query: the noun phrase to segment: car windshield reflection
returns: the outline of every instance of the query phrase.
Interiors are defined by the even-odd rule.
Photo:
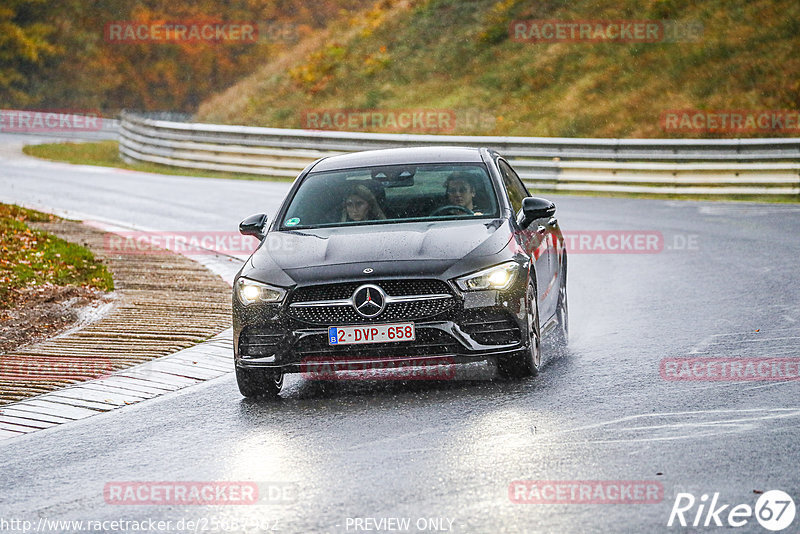
[[[400,165],[351,169],[342,171],[311,173],[306,177],[297,190],[282,218],[281,229],[291,229],[438,220],[496,218],[499,212],[497,198],[485,166],[477,164],[428,164],[424,165]]]

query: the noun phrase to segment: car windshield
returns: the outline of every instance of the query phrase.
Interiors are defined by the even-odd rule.
[[[495,218],[499,213],[496,194],[484,164],[421,164],[370,167],[309,174],[298,188],[285,213],[281,227],[287,229],[432,220]]]

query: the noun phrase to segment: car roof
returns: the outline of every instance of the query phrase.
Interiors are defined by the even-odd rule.
[[[416,147],[370,150],[328,157],[320,160],[310,171],[315,172],[384,165],[408,164],[443,163],[483,163],[479,148],[442,146],[440,147]]]

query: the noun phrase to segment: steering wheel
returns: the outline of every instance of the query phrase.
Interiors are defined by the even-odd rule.
[[[455,205],[448,205],[437,208],[429,216],[434,216],[439,215],[443,212],[447,210],[458,210],[463,212],[469,215],[474,215],[473,211],[463,206]]]

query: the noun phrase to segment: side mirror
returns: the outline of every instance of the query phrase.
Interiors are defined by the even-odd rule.
[[[262,213],[260,214],[252,215],[242,221],[239,225],[239,232],[243,235],[248,235],[253,236],[262,241],[266,235],[265,229],[268,218],[266,214]]]
[[[522,206],[522,210],[523,214],[520,223],[521,228],[525,228],[531,224],[534,220],[545,218],[550,218],[554,216],[556,211],[555,204],[549,200],[537,197],[528,197],[523,199]]]

